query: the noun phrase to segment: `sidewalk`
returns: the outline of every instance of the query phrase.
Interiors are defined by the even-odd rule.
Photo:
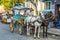
[[[48,28],[48,33],[51,34],[60,36],[60,29],[54,28],[50,28],[49,30]]]

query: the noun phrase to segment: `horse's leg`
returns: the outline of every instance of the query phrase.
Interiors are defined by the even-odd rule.
[[[44,33],[45,31],[45,35],[47,38],[47,31],[48,27],[47,29],[48,26],[47,25],[49,24],[45,25],[44,29],[45,29]]]
[[[48,27],[46,25],[46,38],[47,36],[47,31]]]
[[[13,32],[14,30],[13,24],[14,23],[10,22],[10,32]]]
[[[40,26],[38,26],[38,39],[40,35]]]
[[[43,37],[44,39],[45,28],[43,25]]]
[[[27,25],[27,34],[29,37],[30,33],[28,32],[30,32],[28,23]]]
[[[45,35],[44,36],[45,32],[45,26],[46,26],[44,22],[43,25],[43,39]]]
[[[35,26],[34,38],[36,38],[36,34],[37,32],[36,29],[37,31],[37,26]]]
[[[20,23],[18,29],[19,29],[19,33],[21,36],[22,32],[22,25]]]
[[[30,36],[30,25],[28,29],[28,33]]]

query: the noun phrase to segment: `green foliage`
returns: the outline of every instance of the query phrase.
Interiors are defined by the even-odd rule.
[[[19,0],[20,3],[24,3],[26,1],[23,0]]]
[[[20,3],[24,4],[23,3],[27,0],[1,0],[0,3],[1,4],[3,4],[7,9],[11,9],[9,8],[13,7],[14,4],[19,2]]]

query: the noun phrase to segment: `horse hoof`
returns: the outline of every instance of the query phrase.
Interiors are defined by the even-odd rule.
[[[15,31],[10,31],[12,33]]]
[[[26,35],[29,36],[31,35]]]
[[[33,38],[36,39],[36,37]]]
[[[21,35],[23,34],[18,34]]]
[[[21,35],[23,34],[18,32],[19,35]]]
[[[30,36],[30,33],[27,33],[27,36]]]
[[[10,28],[10,32],[13,33],[14,32],[14,28],[11,30]]]
[[[40,39],[40,37],[37,38]]]
[[[18,33],[21,35],[22,35],[22,33]]]
[[[26,35],[29,36],[31,35]]]

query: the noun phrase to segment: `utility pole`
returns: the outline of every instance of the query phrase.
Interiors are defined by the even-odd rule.
[[[54,7],[55,11],[55,17],[56,15],[56,0],[54,0],[54,5],[55,9]]]

